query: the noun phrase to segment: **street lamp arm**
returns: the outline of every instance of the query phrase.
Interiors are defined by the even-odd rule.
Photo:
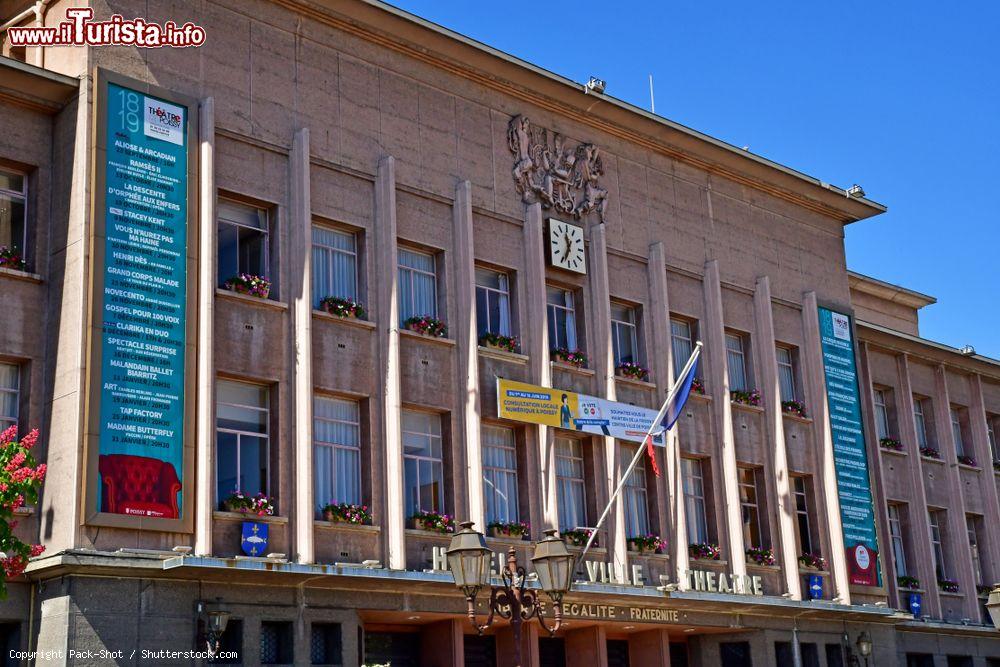
[[[537,617],[539,623],[544,630],[548,632],[549,636],[554,636],[556,632],[560,629],[562,621],[562,607],[561,602],[555,602],[553,605],[553,624],[550,626],[546,621],[544,616],[541,611],[540,607],[536,607],[534,615]]]

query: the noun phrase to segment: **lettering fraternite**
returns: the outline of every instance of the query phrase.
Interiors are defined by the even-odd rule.
[[[600,151],[593,143],[581,143],[574,147],[569,145],[561,134],[542,128],[533,127],[527,117],[519,114],[511,120],[508,127],[508,146],[516,158],[512,173],[516,188],[525,203],[541,203],[543,207],[550,208],[578,219],[592,212],[597,212],[601,222],[604,222],[608,204],[608,190],[600,186],[599,179],[605,173]]]

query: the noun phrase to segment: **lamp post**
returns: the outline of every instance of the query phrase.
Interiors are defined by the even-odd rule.
[[[469,619],[480,635],[491,626],[497,616],[509,621],[516,652],[515,667],[522,667],[521,625],[535,617],[543,629],[553,636],[561,625],[562,613],[561,603],[563,595],[570,589],[574,560],[555,530],[546,530],[544,539],[536,543],[531,560],[541,588],[553,602],[554,622],[551,626],[545,621],[537,591],[526,588],[527,575],[524,566],[518,566],[515,547],[508,548],[506,565],[501,574],[501,586],[490,586],[489,614],[485,623],[479,624],[476,619],[476,597],[482,588],[489,585],[491,556],[483,535],[472,528],[474,522],[462,522],[460,526],[461,530],[453,536],[447,552],[448,563],[456,585],[466,595]]]
[[[994,584],[993,589],[989,595],[985,605],[989,613],[991,621],[996,629],[1000,630],[1000,584]]]
[[[209,656],[214,657],[218,652],[221,645],[221,639],[227,627],[230,616],[230,612],[221,609],[221,599],[217,597],[217,602],[213,605],[200,601],[197,605],[197,611],[201,618],[203,636]]]
[[[873,643],[869,634],[867,631],[862,631],[857,640],[856,644],[858,651],[863,658],[866,666],[868,665],[868,657],[871,655],[873,647]]]

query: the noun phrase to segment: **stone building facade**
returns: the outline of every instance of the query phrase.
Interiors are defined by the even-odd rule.
[[[1,418],[43,431],[39,453],[50,471],[39,504],[24,511],[18,531],[47,547],[0,606],[5,646],[71,664],[97,664],[99,650],[123,651],[122,664],[174,662],[146,651],[187,651],[203,644],[203,605],[216,605],[232,614],[221,644],[246,664],[510,665],[512,635],[503,622],[477,637],[440,555],[449,538],[411,525],[414,511],[432,510],[477,522],[525,522],[533,541],[549,526],[564,531],[594,525],[636,445],[497,417],[498,377],[656,409],[696,340],[704,344],[700,383],[658,459],[659,477],[645,460],[612,513],[565,603],[567,624],[551,639],[529,625],[526,665],[783,665],[798,653],[803,665],[848,665],[862,632],[872,639],[871,664],[1000,665],[1000,645],[979,593],[1000,577],[1000,505],[997,494],[995,429],[1000,427],[1000,362],[920,338],[917,312],[933,298],[848,271],[843,248],[848,225],[883,213],[882,205],[655,116],[377,2],[345,0],[186,3],[50,2],[22,12],[24,3],[7,0],[0,11],[20,25],[58,25],[70,6],[92,6],[96,15],[197,22],[208,36],[200,48],[16,47],[5,33],[0,72],[0,199],[0,242],[21,245],[27,266],[0,270],[6,322],[0,331]],[[94,445],[87,437],[95,263],[100,77],[106,72],[188,98],[196,176],[189,184],[194,286],[189,459],[179,526],[94,520],[91,502],[107,492],[89,470]],[[822,307],[852,314],[881,584],[852,585],[845,551],[818,315]],[[273,498],[275,514],[253,519],[268,528],[268,558],[244,556],[243,515],[223,509],[234,486]],[[582,234],[582,271],[552,265],[553,227],[570,224]],[[320,508],[329,501],[363,504],[373,517],[362,526],[327,520]],[[265,276],[272,285],[266,299],[230,291],[224,284],[240,271]],[[356,298],[365,315],[343,319],[320,308],[327,296]],[[529,562],[532,541],[490,536],[487,544]],[[426,336],[407,329],[406,320],[427,314],[447,325],[445,336]],[[630,539],[648,533],[666,540],[658,554],[632,550]],[[560,347],[586,353],[581,367],[556,359]],[[692,542],[718,546],[719,558],[695,559]],[[511,350],[486,343],[486,333],[517,338]],[[634,361],[649,372],[625,378],[618,367]],[[748,548],[772,553],[775,564],[748,559]],[[799,561],[806,552],[823,557],[815,568]]]

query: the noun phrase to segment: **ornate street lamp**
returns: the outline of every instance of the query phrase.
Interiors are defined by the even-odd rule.
[[[873,643],[868,631],[862,631],[857,640],[856,645],[859,653],[864,659],[866,665],[868,665],[868,658],[871,654],[873,649]]]
[[[197,602],[197,611],[201,618],[204,639],[209,657],[214,657],[220,649],[222,637],[227,627],[230,616],[230,612],[221,609],[221,598],[217,598],[214,605],[201,601]]]
[[[545,620],[537,592],[526,588],[527,575],[524,567],[518,565],[515,547],[508,548],[507,564],[501,573],[502,586],[490,586],[489,616],[483,625],[476,621],[476,596],[483,587],[489,585],[490,565],[492,553],[486,545],[483,535],[472,528],[474,522],[462,522],[460,526],[461,530],[453,536],[446,554],[456,586],[462,590],[467,598],[469,619],[480,635],[492,625],[496,616],[509,621],[516,650],[515,667],[521,667],[523,662],[521,642],[521,625],[535,617],[543,629],[553,636],[561,625],[562,611],[561,605],[562,597],[570,588],[574,559],[555,530],[546,530],[544,539],[536,544],[532,561],[541,589],[552,599],[554,624],[549,626]]]
[[[990,593],[985,606],[986,606],[993,624],[996,629],[1000,630],[1000,584],[994,584],[993,590]]]

